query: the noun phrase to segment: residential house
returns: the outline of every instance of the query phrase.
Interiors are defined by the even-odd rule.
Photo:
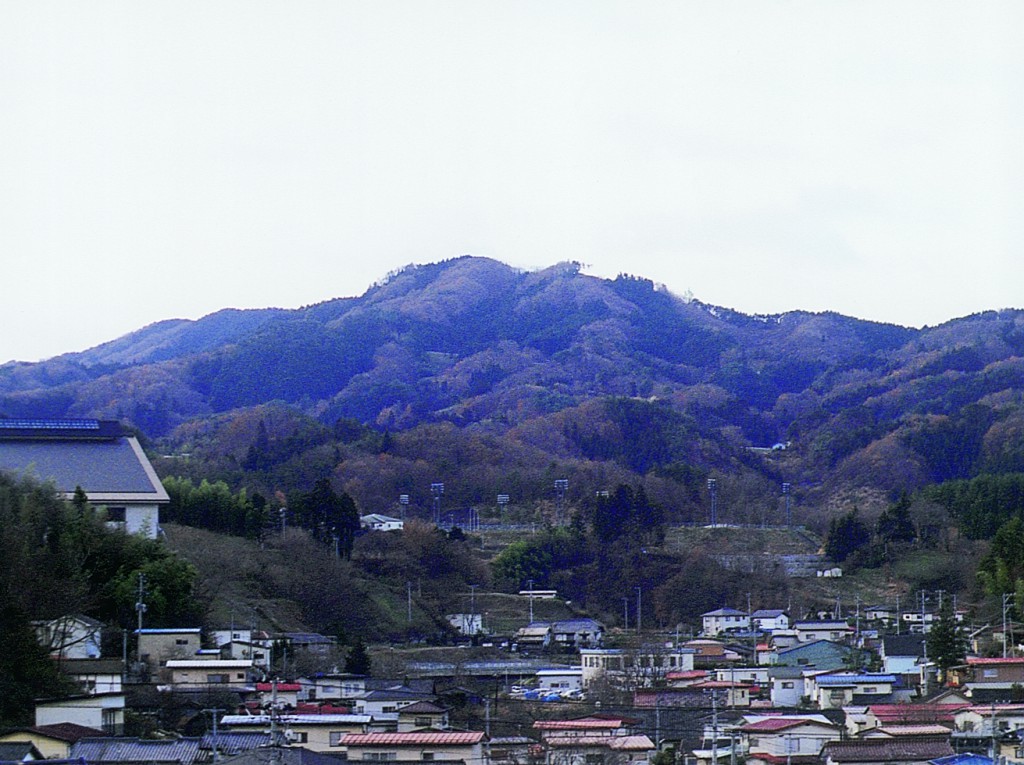
[[[250,641],[232,640],[219,646],[218,657],[222,659],[245,660],[251,661],[254,667],[261,670],[265,673],[269,673],[271,667],[272,653],[272,647],[263,641]]]
[[[598,736],[627,736],[634,735],[642,721],[640,719],[610,714],[592,714],[580,718],[566,719],[538,720],[533,723],[533,728],[540,732],[542,739],[546,740],[550,736],[560,737],[571,736],[583,737]]]
[[[552,629],[550,624],[545,622],[532,622],[518,630],[514,638],[515,645],[519,651],[532,649],[534,650],[547,648],[551,644],[552,638]]]
[[[756,631],[761,632],[774,632],[780,630],[789,630],[791,623],[790,617],[786,611],[781,609],[760,609],[753,612],[750,616],[751,628]]]
[[[59,669],[80,688],[82,692],[89,694],[121,693],[123,689],[123,665],[121,659],[65,659],[59,663]]]
[[[808,643],[804,643],[785,650],[779,651],[776,658],[777,666],[798,666],[810,669],[833,670],[840,669],[846,666],[852,651],[850,647],[825,640],[821,640]]]
[[[256,682],[255,687],[259,707],[263,709],[295,709],[299,704],[304,688],[300,683],[272,682]]]
[[[20,742],[4,742],[0,743],[0,762],[27,762],[35,760],[43,759],[42,753],[37,749],[35,745],[28,741]]]
[[[161,763],[183,765],[199,765],[263,748],[271,744],[272,734],[226,731],[220,731],[215,735],[208,733],[200,737],[184,737],[160,739],[145,739],[121,737],[111,738],[82,738],[71,747],[70,758],[89,764],[117,763],[139,765],[155,765]]]
[[[399,708],[397,712],[398,719],[397,728],[398,732],[407,732],[428,729],[449,729],[449,714],[447,709],[429,701],[417,701]]]
[[[302,653],[314,657],[324,658],[330,655],[336,644],[336,639],[317,633],[295,632],[280,633],[280,638],[286,645],[290,655]]]
[[[917,703],[873,704],[866,706],[863,713],[864,723],[860,731],[850,730],[851,734],[877,728],[914,725],[941,725],[950,730],[957,727],[956,715],[962,710],[971,708],[971,703],[952,700],[948,704],[934,701]],[[847,718],[851,716],[848,711]]]
[[[165,666],[170,675],[170,682],[175,690],[209,690],[214,688],[227,689],[250,685],[254,679],[254,672],[252,662],[247,660],[195,659],[174,659],[166,661]]]
[[[701,667],[716,667],[741,662],[742,658],[740,654],[729,648],[720,641],[708,639],[697,639],[684,642],[683,647],[693,651],[695,665]]]
[[[777,666],[769,669],[771,689],[770,696],[772,705],[778,708],[795,707],[800,706],[807,694],[805,686],[805,676],[809,671],[797,666]]]
[[[899,682],[895,675],[876,673],[847,673],[827,673],[813,675],[808,682],[810,700],[821,709],[836,709],[855,704],[868,704],[872,701],[879,702],[890,699]]]
[[[1010,748],[1024,749],[1021,744],[1021,738],[1024,733],[1024,703],[993,703],[958,708],[954,716],[954,731],[952,738],[958,750],[963,745],[974,744],[978,741],[990,742],[994,739],[1006,741]],[[1018,753],[1009,751],[1009,759],[1022,759]]]
[[[130,533],[156,538],[159,531],[159,508],[169,502],[169,498],[135,436],[126,435],[118,422],[92,419],[13,419],[0,419],[0,470],[36,475],[39,479],[52,481],[63,498],[72,499],[77,488],[81,487],[92,505],[105,508],[107,522]]]
[[[384,714],[399,712],[405,706],[422,701],[434,702],[438,699],[434,693],[418,690],[405,685],[395,685],[384,689],[368,691],[358,698],[354,699],[354,710],[357,714],[377,716]]]
[[[926,653],[925,639],[919,633],[910,635],[886,636],[882,638],[879,654],[882,661],[883,672],[892,674],[920,676],[920,665]]]
[[[783,715],[747,716],[745,724],[739,729],[745,740],[746,759],[747,765],[772,765],[808,763],[817,763],[819,754],[827,742],[840,740],[842,729],[823,715]]]
[[[965,685],[966,692],[974,702],[1010,701],[1014,685],[1024,685],[1024,657],[989,658],[985,657],[968,657],[966,661],[968,673]]]
[[[702,669],[693,669],[691,670],[679,670],[666,673],[665,679],[670,687],[679,688],[685,687],[708,680],[711,676],[711,671]]]
[[[156,672],[171,659],[184,659],[194,657],[202,647],[201,628],[145,628],[136,631],[138,643],[138,654],[140,662],[144,663],[151,672]]]
[[[954,751],[948,742],[928,739],[868,739],[828,742],[821,751],[820,760],[825,765],[866,765],[880,763],[891,765],[925,765],[933,760],[953,755]]]
[[[792,628],[797,632],[798,642],[803,643],[809,643],[821,640],[827,640],[833,642],[841,642],[847,640],[855,632],[845,620],[815,620],[811,621],[795,621]]]
[[[702,634],[711,638],[719,635],[737,632],[746,632],[751,628],[750,617],[746,612],[725,607],[702,614]]]
[[[896,622],[898,618],[898,613],[895,608],[884,604],[880,604],[867,607],[864,610],[864,618],[869,622],[880,623],[886,625],[892,624]]]
[[[551,624],[553,644],[567,649],[596,648],[601,645],[604,629],[600,623],[590,618],[575,619],[556,621]]]
[[[85,737],[106,735],[104,730],[67,722],[65,723],[49,724],[11,730],[0,735],[0,743],[28,742],[32,745],[47,759],[68,759],[71,747],[78,740]]]
[[[716,680],[744,683],[752,687],[765,686],[769,683],[770,671],[769,667],[729,667],[715,670],[714,675]]]
[[[36,727],[68,723],[73,723],[82,727],[100,730],[105,735],[120,735],[124,732],[125,712],[125,695],[121,692],[72,696],[56,700],[38,701],[35,710],[35,723]]]
[[[319,752],[342,752],[341,741],[344,736],[353,733],[364,733],[371,729],[376,721],[370,715],[346,714],[284,714],[278,716],[277,722],[289,742]],[[226,715],[221,718],[221,726],[230,731],[258,733],[269,731],[271,724],[271,715]],[[397,728],[397,717],[391,723]]]
[[[340,739],[339,745],[347,754],[348,761],[359,761],[371,763],[440,761],[465,763],[469,765],[485,762],[485,733],[478,731],[419,731],[403,733],[350,733]]]
[[[200,760],[200,739],[196,737],[187,738],[149,739],[119,737],[113,738],[104,737],[100,738],[83,738],[72,744],[69,757],[91,765],[99,765],[109,763],[130,763],[134,764],[147,763],[179,763],[183,765],[193,765]]]
[[[539,748],[534,739],[525,736],[492,737],[487,743],[487,762],[491,765],[522,765],[532,760],[531,751],[535,751]]]
[[[709,694],[709,699],[713,696],[723,705],[734,708],[745,708],[750,706],[750,696],[753,685],[740,682],[711,680],[689,686],[688,690],[695,691],[703,691]]]
[[[626,765],[630,763],[650,763],[657,748],[649,737],[643,734],[626,736],[548,736],[544,741],[546,765]]]
[[[98,659],[101,655],[101,637],[103,623],[84,615],[79,614],[59,617],[51,620],[34,623],[36,635],[40,643],[48,652],[51,658],[58,660],[73,659]]]
[[[643,646],[636,649],[581,649],[582,680],[584,689],[600,678],[605,678],[614,683],[632,688],[643,687],[664,679],[669,672],[693,670],[694,651],[688,648],[656,646]]]
[[[401,531],[404,527],[404,520],[380,514],[369,514],[360,517],[360,527],[369,531]]]
[[[220,760],[220,765],[267,765],[272,762],[281,765],[339,765],[340,757],[332,753],[315,752],[300,746],[270,746],[246,751]]]
[[[311,701],[347,701],[362,695],[366,692],[366,676],[348,673],[329,673],[301,678],[296,681],[304,688],[299,695],[300,700]]]

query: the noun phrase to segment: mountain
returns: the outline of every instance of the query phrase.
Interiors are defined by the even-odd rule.
[[[501,473],[540,476],[554,464],[627,480],[659,479],[675,484],[697,512],[701,482],[709,474],[732,475],[757,488],[736,488],[735,502],[763,502],[780,480],[790,481],[822,508],[856,499],[870,505],[930,482],[1024,469],[1024,312],[1010,310],[978,314],[918,330],[826,313],[795,312],[756,317],[676,296],[647,279],[623,275],[611,281],[582,274],[577,264],[563,263],[535,273],[517,270],[490,259],[468,257],[396,271],[358,298],[337,299],[298,309],[224,310],[198,320],[159,322],[95,348],[33,364],[0,365],[0,415],[122,418],[171,451],[204,449],[243,484],[247,468],[260,467],[264,491],[289,480],[310,484],[309,467],[281,473],[291,450],[320,449],[306,462],[342,476],[345,463],[360,464],[352,441],[385,432],[400,449],[419,445],[434,476],[466,470],[464,481],[479,480],[464,466],[486,453]],[[401,488],[396,481],[362,497],[364,504]],[[465,454],[446,468],[438,442]]]

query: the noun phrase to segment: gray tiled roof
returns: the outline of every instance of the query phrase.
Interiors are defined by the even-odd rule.
[[[133,494],[151,497],[157,501],[166,501],[167,496],[159,482],[144,467],[133,438],[119,438],[112,440],[46,440],[34,441],[0,440],[0,469],[27,473],[43,480],[53,481],[59,491],[70,494],[80,485],[91,498],[97,494]]]
[[[71,759],[81,758],[90,763],[131,762],[174,762],[190,765],[195,762],[199,754],[200,739],[196,738],[186,738],[166,740],[145,740],[134,738],[110,737],[112,738],[83,738],[73,744],[69,753]]]

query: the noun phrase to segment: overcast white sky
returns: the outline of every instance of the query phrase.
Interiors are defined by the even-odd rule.
[[[576,259],[600,276],[637,273],[708,302],[751,312],[826,310],[920,327],[988,308],[1024,307],[1024,3],[977,0],[650,1],[480,0],[60,2],[5,0],[0,9],[0,359],[34,360],[95,345],[163,318],[195,318],[224,307],[297,306],[360,293],[393,268],[468,254],[486,255],[528,269]]]

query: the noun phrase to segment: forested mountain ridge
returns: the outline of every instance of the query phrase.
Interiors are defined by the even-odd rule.
[[[622,276],[612,281],[584,275],[575,263],[527,273],[484,258],[466,257],[397,271],[358,298],[342,298],[298,309],[225,310],[195,321],[164,321],[89,350],[37,363],[0,365],[0,416],[86,416],[123,419],[171,451],[187,451],[208,463],[189,467],[197,478],[207,472],[267,490],[305,486],[330,473],[368,510],[424,481],[446,479],[471,502],[513,485],[524,500],[556,472],[573,474],[575,487],[647,480],[655,497],[697,510],[702,479],[711,474],[736,476],[735,500],[770,495],[780,480],[792,481],[808,502],[823,506],[837,497],[887,500],[900,491],[985,472],[1024,471],[1024,311],[989,311],[920,330],[854,319],[833,313],[750,316],[678,297],[642,278]],[[765,456],[749,449],[787,442],[791,448]]]

